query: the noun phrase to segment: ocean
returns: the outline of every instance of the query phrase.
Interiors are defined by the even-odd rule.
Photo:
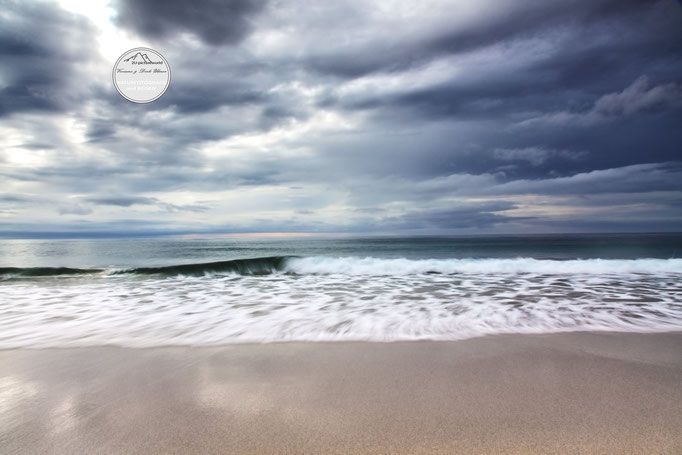
[[[0,348],[31,347],[35,348],[112,345],[137,347],[297,341],[340,341],[455,340],[502,333],[549,333],[586,330],[597,331],[656,332],[682,330],[682,234],[611,234],[607,235],[561,235],[382,238],[281,237],[93,239],[0,240]]]

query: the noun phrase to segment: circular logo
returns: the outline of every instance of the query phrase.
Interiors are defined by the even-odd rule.
[[[160,98],[170,85],[170,68],[165,58],[155,50],[147,48],[135,48],[124,53],[117,61],[113,70],[113,83],[120,94],[129,101],[137,103],[148,103]]]

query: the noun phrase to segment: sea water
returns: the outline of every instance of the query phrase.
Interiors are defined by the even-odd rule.
[[[682,235],[668,234],[606,235],[377,238],[200,238],[0,240],[0,348],[24,347],[214,345],[231,343],[301,341],[337,341],[454,340],[501,333],[548,333],[583,330],[651,332],[682,330]]]

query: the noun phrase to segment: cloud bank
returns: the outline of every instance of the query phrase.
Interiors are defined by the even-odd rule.
[[[147,235],[185,233],[276,232],[424,234],[681,230],[682,172],[682,9],[675,1],[555,0],[540,3],[527,1],[434,1],[418,5],[410,1],[277,2],[272,0],[176,1],[23,2],[2,0],[0,22],[0,236],[43,235]],[[138,106],[120,97],[111,84],[111,69],[118,55],[135,46],[151,47],[162,53],[171,65],[173,78],[168,91],[154,103]]]

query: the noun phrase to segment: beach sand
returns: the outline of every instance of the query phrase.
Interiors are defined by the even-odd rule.
[[[547,453],[682,454],[682,332],[658,334],[578,333],[547,335],[503,335],[453,342],[337,343],[292,343],[233,345],[219,347],[131,349],[117,347],[0,351],[0,453],[7,454],[310,453],[425,453]]]

